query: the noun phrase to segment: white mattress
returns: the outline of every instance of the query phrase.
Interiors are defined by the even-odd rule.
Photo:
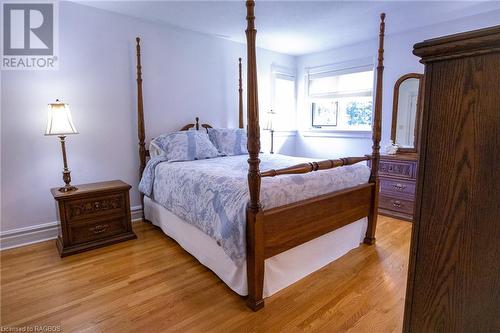
[[[265,260],[264,297],[268,297],[286,287],[335,260],[358,246],[363,240],[367,225],[367,218],[363,218],[357,221],[287,251]],[[177,241],[181,246],[201,263],[210,269],[234,291],[240,295],[244,296],[248,294],[247,289],[246,261],[237,266],[213,239],[194,226],[184,221],[162,206],[146,196],[144,200],[144,209],[145,217],[155,225],[161,228],[165,234]]]

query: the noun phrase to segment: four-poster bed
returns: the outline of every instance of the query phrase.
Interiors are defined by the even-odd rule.
[[[266,260],[288,252],[322,237],[344,229],[348,225],[367,217],[368,220],[363,242],[370,245],[375,243],[379,186],[378,172],[381,128],[383,57],[385,14],[381,14],[375,101],[373,116],[373,144],[371,156],[354,157],[302,163],[287,167],[274,168],[260,172],[260,135],[257,84],[256,51],[255,39],[256,35],[254,10],[255,2],[250,0],[246,2],[247,12],[247,123],[248,172],[247,177],[249,199],[246,209],[246,259],[247,305],[255,311],[264,306],[263,291]],[[313,173],[315,177],[320,174],[314,171],[334,169],[343,166],[353,166],[358,163],[371,160],[371,169],[368,181],[346,188],[320,193],[313,197],[270,208],[264,207],[261,203],[261,186],[262,178],[271,180],[282,175],[295,175]],[[142,80],[140,52],[140,39],[137,37],[138,126],[140,170],[142,176],[149,153],[145,148],[144,114],[142,96]],[[241,57],[239,63],[239,128],[243,128],[243,112],[241,62]],[[192,129],[199,130],[200,126],[207,131],[212,127],[207,124],[200,125],[196,117],[196,123],[183,126],[180,131]],[[322,172],[331,175],[334,170]],[[153,204],[151,199],[147,198],[148,204]],[[205,262],[195,255],[201,262]],[[210,265],[206,265],[215,271]]]

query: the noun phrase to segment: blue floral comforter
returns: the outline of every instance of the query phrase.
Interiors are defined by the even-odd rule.
[[[139,190],[187,222],[195,226],[215,240],[224,250],[227,255],[239,266],[246,258],[246,241],[245,237],[246,227],[246,205],[249,199],[247,180],[248,155],[232,156],[184,162],[167,162],[161,157],[153,158],[148,162],[139,186]],[[300,175],[288,175],[271,178],[262,178],[260,201],[265,209],[283,205],[369,182],[370,169],[362,162],[354,165]],[[310,159],[293,157],[276,154],[261,154],[260,170],[281,168],[313,160]]]

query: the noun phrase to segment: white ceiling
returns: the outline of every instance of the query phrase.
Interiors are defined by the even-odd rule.
[[[387,34],[396,33],[420,27],[473,15],[488,11],[500,9],[500,1],[337,1],[256,1],[257,46],[287,54],[296,55],[307,54],[375,38],[378,33],[379,13],[387,12]],[[246,10],[244,1],[90,1],[77,1],[79,3],[152,21],[159,22],[239,42],[245,42]]]

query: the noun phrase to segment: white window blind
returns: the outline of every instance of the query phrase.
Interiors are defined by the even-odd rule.
[[[295,90],[295,76],[278,72],[273,72],[273,99],[272,108],[274,112],[273,129],[278,130],[291,130],[295,129],[296,107]]]
[[[374,80],[373,66],[362,66],[338,70],[309,73],[308,82],[309,103],[311,115],[311,124],[313,128],[323,128],[331,130],[371,130],[371,123],[373,102],[372,99]]]

